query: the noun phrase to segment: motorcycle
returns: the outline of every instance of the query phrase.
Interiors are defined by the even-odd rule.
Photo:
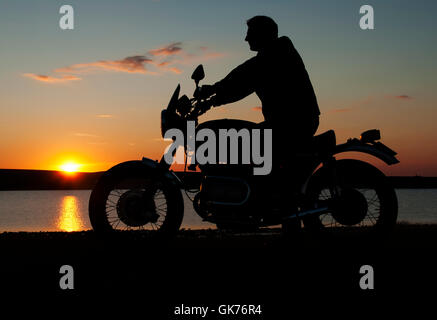
[[[96,232],[105,233],[121,230],[156,230],[158,234],[175,235],[181,226],[184,213],[183,190],[192,202],[195,212],[205,221],[216,224],[218,229],[243,230],[257,230],[263,227],[282,225],[282,230],[287,233],[303,227],[310,230],[357,229],[368,229],[386,233],[396,225],[398,206],[396,194],[388,179],[379,169],[364,161],[353,159],[336,159],[336,155],[348,152],[358,152],[371,155],[390,165],[398,163],[395,152],[380,142],[380,130],[373,129],[362,133],[360,138],[348,139],[346,143],[337,144],[333,129],[314,137],[310,150],[305,156],[306,167],[298,182],[299,193],[290,193],[286,187],[275,183],[270,176],[257,176],[252,173],[253,164],[238,165],[225,163],[213,164],[190,164],[188,169],[200,178],[200,185],[193,186],[179,178],[165,158],[174,157],[177,150],[167,151],[159,161],[146,158],[120,163],[103,174],[92,191],[89,203],[89,215],[92,227]],[[199,81],[205,77],[203,66],[199,65],[191,76],[197,87],[193,98],[189,99],[186,95],[180,96],[180,84],[175,90],[166,109],[161,112],[161,129],[163,138],[169,128],[186,128],[187,121],[194,121],[197,129],[208,128],[212,130],[225,129],[257,128],[258,124],[242,120],[223,119],[198,123],[198,117],[211,108],[211,98],[199,99]]]

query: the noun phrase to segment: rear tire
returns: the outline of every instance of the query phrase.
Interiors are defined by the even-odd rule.
[[[379,170],[373,166],[365,162],[357,160],[346,159],[336,161],[336,173],[337,185],[343,192],[343,198],[337,198],[337,204],[332,206],[330,212],[317,216],[306,217],[303,221],[306,229],[315,230],[350,230],[357,229],[375,231],[380,234],[384,234],[392,230],[396,223],[398,210],[398,206],[397,197],[394,189],[389,182],[386,176]],[[333,200],[331,188],[332,189],[333,184],[327,169],[322,167],[313,177],[310,181],[307,193],[310,199],[310,203],[314,203],[318,200]]]

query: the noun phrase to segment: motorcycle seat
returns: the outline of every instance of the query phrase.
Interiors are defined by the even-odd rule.
[[[315,151],[319,153],[324,153],[332,151],[335,148],[336,144],[336,137],[335,132],[334,130],[330,130],[318,135],[314,136],[313,141],[313,146]]]

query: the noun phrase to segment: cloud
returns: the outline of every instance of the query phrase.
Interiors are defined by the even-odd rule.
[[[257,106],[250,108],[254,111],[262,111],[262,107],[260,106]]]
[[[45,75],[41,75],[30,73],[26,73],[22,75],[29,78],[30,78],[34,80],[49,83],[63,83],[71,81],[81,80],[81,78],[74,76],[70,75],[66,75],[59,77],[60,78]]]
[[[148,72],[148,71],[145,67],[146,64],[152,62],[152,60],[143,55],[137,55],[135,56],[130,56],[120,60],[103,60],[95,62],[87,63],[75,64],[67,67],[55,69],[54,71],[60,73],[71,73],[75,74],[80,73],[88,73],[94,71],[101,70],[105,70],[121,72],[134,73],[140,73],[144,74]]]
[[[397,99],[401,99],[406,100],[413,99],[411,96],[407,95],[399,95],[394,97]]]
[[[218,52],[212,51],[207,47],[199,47],[196,53],[188,53],[184,52],[169,58],[172,58],[171,62],[172,64],[187,65],[192,65],[215,59],[222,58],[227,54]]]
[[[166,70],[168,70],[173,72],[177,74],[181,74],[182,72],[182,70],[176,67],[171,67]]]
[[[162,48],[149,51],[148,54],[151,54],[155,60],[151,63],[156,66],[159,71],[167,71],[179,74],[183,72],[180,66],[187,65],[191,66],[206,61],[223,57],[225,54],[217,52],[211,51],[208,47],[204,46],[200,47],[194,49],[194,53],[183,50],[181,42],[176,42]]]
[[[172,43],[164,47],[156,49],[150,50],[148,53],[153,56],[170,56],[178,54],[182,52],[182,43],[180,42],[174,42],[176,43]]]
[[[184,50],[182,42],[174,42],[156,49],[150,50],[145,55],[135,55],[116,60],[101,60],[93,62],[79,63],[64,67],[55,69],[54,72],[64,75],[59,77],[29,73],[24,74],[24,76],[40,81],[48,83],[58,83],[82,79],[74,75],[81,74],[86,74],[96,72],[106,71],[121,72],[133,74],[141,74],[158,75],[167,72],[178,74],[182,73],[181,65],[191,65],[212,59],[223,57],[223,53],[214,52],[205,46],[199,47],[192,50],[196,53],[189,53]]]
[[[393,99],[400,100],[409,100],[413,99],[413,97],[409,95],[403,94],[399,95],[386,95],[382,98],[393,100]]]
[[[113,118],[114,116],[110,114],[100,114],[95,116],[98,118]]]

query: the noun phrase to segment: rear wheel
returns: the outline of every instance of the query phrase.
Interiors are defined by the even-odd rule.
[[[387,232],[392,229],[396,223],[398,206],[396,194],[385,175],[376,168],[369,164],[361,161],[348,159],[336,161],[335,176],[335,183],[327,170],[323,168],[310,181],[308,192],[311,204],[319,202],[321,206],[328,205],[329,212],[316,216],[310,216],[303,219],[305,228],[313,230],[350,230],[357,229]]]
[[[182,222],[183,214],[183,200],[179,188],[159,175],[153,174],[150,169],[145,168],[135,161],[111,170],[100,179],[90,196],[89,209],[90,220],[93,228],[96,232],[106,233],[116,231],[146,230],[155,231],[169,235],[177,232]]]

